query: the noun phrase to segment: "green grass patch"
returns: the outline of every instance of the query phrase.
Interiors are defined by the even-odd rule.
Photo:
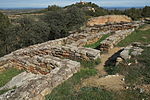
[[[140,29],[134,31],[131,35],[128,36],[123,40],[117,44],[117,46],[122,47],[126,46],[132,43],[133,42],[141,42],[143,44],[149,44],[150,42],[150,30],[139,30],[144,27],[146,26],[141,26],[141,28],[138,28]]]
[[[81,69],[81,71],[77,73],[72,77],[57,87],[52,91],[52,93],[46,96],[46,100],[75,100],[74,98],[76,97],[73,97],[76,91],[74,90],[76,89],[74,89],[77,84],[81,83],[81,80],[87,78],[91,76],[93,76],[97,74],[97,70],[95,69],[83,68],[85,69]]]
[[[70,100],[115,100],[113,99],[114,97],[113,93],[103,89],[96,87],[84,87],[80,89],[81,90],[73,94],[72,99]]]
[[[110,34],[106,34],[101,37],[103,38],[101,38],[96,42],[92,44],[85,45],[84,47],[91,48],[97,48],[103,40],[105,40],[108,36],[109,38]]]
[[[98,58],[98,59],[90,61],[80,61],[81,65],[88,68],[93,68],[97,65],[100,64],[101,60],[100,62],[100,58]]]
[[[18,70],[14,68],[9,68],[11,69],[7,69],[6,71],[0,73],[0,87],[4,86],[7,82],[8,82],[15,76],[22,72],[21,70]]]

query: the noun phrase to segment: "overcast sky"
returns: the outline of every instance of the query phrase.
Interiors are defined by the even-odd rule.
[[[14,8],[21,7],[34,7],[32,8],[39,7],[47,7],[48,5],[52,5],[56,4],[54,5],[64,6],[77,2],[81,1],[79,0],[0,0],[0,8],[12,8],[16,7]],[[99,6],[106,7],[136,7],[147,6],[145,5],[150,6],[150,0],[82,0],[84,1],[88,1],[93,2],[99,5]]]

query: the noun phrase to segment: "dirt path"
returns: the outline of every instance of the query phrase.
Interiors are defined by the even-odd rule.
[[[117,47],[115,47],[109,51],[107,52],[109,53],[102,54],[101,57],[101,62],[96,68],[99,72],[101,75],[107,75],[106,70],[105,72],[104,67],[105,63],[108,59],[109,58],[118,51],[122,49],[123,48]]]
[[[83,87],[89,86],[100,87],[104,87],[105,89],[117,91],[118,90],[124,89],[124,82],[123,80],[124,76],[120,75],[107,75],[107,73],[104,69],[105,62],[114,54],[123,48],[116,47],[112,49],[108,52],[109,53],[103,54],[101,56],[101,64],[100,64],[95,68],[98,70],[98,74],[95,76],[93,76],[82,81],[81,84],[77,85],[76,88],[78,90]],[[104,77],[101,77],[102,76]]]

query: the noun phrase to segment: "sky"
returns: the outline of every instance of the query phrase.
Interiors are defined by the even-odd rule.
[[[64,6],[74,3],[81,1],[79,0],[0,0],[0,8],[18,8],[22,7],[21,8],[25,7],[36,8],[41,8],[45,7],[45,9],[48,5],[52,5],[56,4],[54,5]],[[84,0],[82,1],[93,2],[97,4],[102,7],[142,7],[148,5],[146,6],[150,6],[150,0]]]

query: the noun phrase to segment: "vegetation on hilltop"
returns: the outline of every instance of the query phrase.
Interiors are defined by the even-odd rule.
[[[68,36],[69,35],[69,31],[72,30],[76,29],[83,25],[86,20],[84,14],[80,9],[72,7],[72,8],[65,10],[50,11],[41,17],[40,17],[38,21],[35,20],[34,17],[27,16],[23,16],[23,18],[17,19],[14,21],[18,24],[10,24],[9,20],[6,16],[1,13],[0,14],[0,37],[0,56],[2,56],[20,48],[26,47],[35,44],[45,42],[49,40],[52,40]]]
[[[48,8],[48,11],[53,11],[62,10],[63,8],[56,5],[50,5],[52,6],[48,6],[47,10]]]
[[[150,6],[146,6],[143,8],[138,9],[140,8],[132,8],[124,10],[118,10],[116,9],[112,10],[108,10],[98,6],[98,5],[95,4],[90,2],[86,2],[88,3],[78,3],[67,6],[64,8],[77,7],[81,9],[85,12],[86,16],[90,16],[94,17],[108,15],[113,15],[111,14],[120,15],[126,15],[130,17],[134,20],[137,20],[143,17],[150,17]],[[95,10],[96,11],[90,10],[88,9],[90,8],[94,8]]]
[[[67,8],[75,7],[80,8],[82,11],[83,9],[83,11],[86,15],[87,16],[97,17],[98,16],[108,15],[109,13],[108,14],[109,11],[101,7],[100,7],[94,3],[90,2],[88,2],[84,4],[80,3],[73,4],[65,7],[63,8],[69,9]]]

